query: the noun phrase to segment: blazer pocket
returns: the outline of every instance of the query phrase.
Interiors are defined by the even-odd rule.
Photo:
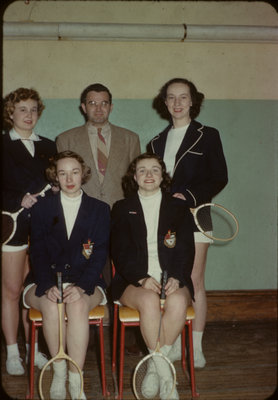
[[[189,154],[191,154],[199,156],[203,156],[203,153],[201,152],[188,151]]]

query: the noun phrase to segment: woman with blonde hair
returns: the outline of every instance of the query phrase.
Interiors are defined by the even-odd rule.
[[[45,176],[45,169],[48,165],[49,158],[56,153],[56,147],[54,142],[44,137],[37,135],[34,131],[37,122],[42,113],[44,106],[37,91],[26,88],[20,88],[8,94],[4,99],[3,112],[4,125],[6,132],[2,137],[2,211],[15,212],[23,206],[24,210],[17,219],[17,228],[15,234],[9,242],[2,246],[2,327],[7,347],[7,355],[6,368],[8,373],[12,375],[24,375],[24,368],[20,357],[17,340],[19,321],[19,303],[25,277],[28,271],[28,246],[30,219],[30,210],[37,201],[38,193],[44,188],[47,183]],[[29,324],[27,320],[27,312],[26,309],[23,313],[26,341],[26,362],[28,361],[29,343]],[[35,365],[41,369],[47,360],[45,356],[39,352],[36,343],[35,354]]]

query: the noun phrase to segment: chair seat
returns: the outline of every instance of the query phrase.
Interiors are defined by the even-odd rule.
[[[138,311],[134,309],[124,306],[120,306],[119,309],[119,317],[120,321],[125,323],[130,322],[139,322],[140,320],[140,316]],[[193,307],[191,306],[190,305],[187,309],[187,313],[186,318],[188,320],[193,320],[195,317],[195,312]]]
[[[91,310],[90,309],[89,315],[89,319],[91,320],[104,318],[105,310],[105,306],[99,305],[101,306],[97,306]],[[42,321],[42,316],[41,312],[35,309],[31,308],[30,307],[29,313],[29,317],[31,321],[40,322]]]

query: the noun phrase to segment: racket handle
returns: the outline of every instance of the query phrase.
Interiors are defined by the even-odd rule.
[[[61,299],[59,300],[58,298],[57,303],[62,303],[63,301],[63,294],[62,277],[62,272],[57,272],[57,286],[60,293]]]
[[[161,302],[161,304],[164,304],[166,298],[165,287],[167,282],[168,276],[167,272],[165,269],[162,273],[162,285],[160,298]]]

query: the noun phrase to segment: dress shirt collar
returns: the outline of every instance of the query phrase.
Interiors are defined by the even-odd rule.
[[[23,138],[18,134],[14,128],[12,128],[9,133],[10,137],[12,141],[19,140],[26,140],[35,141],[39,141],[41,140],[38,135],[36,135],[33,131],[32,134],[28,137],[30,138]]]

